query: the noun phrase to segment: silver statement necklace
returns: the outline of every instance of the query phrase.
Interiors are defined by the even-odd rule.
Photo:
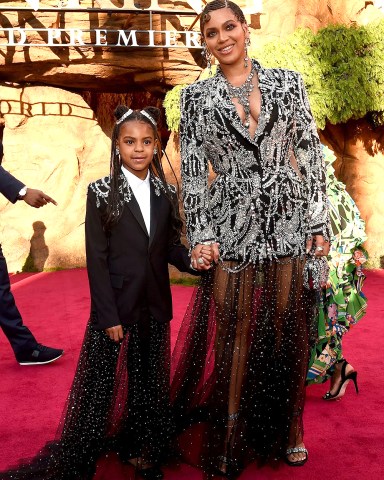
[[[250,124],[250,114],[251,116],[250,107],[250,95],[254,87],[254,85],[252,81],[255,73],[254,67],[252,66],[251,72],[243,84],[239,87],[235,87],[229,83],[225,76],[223,75],[226,83],[229,95],[232,98],[237,98],[239,103],[243,107],[245,114],[245,119],[242,125],[246,128],[249,128]]]

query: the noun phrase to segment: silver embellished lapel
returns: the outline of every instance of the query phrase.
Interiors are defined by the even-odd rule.
[[[95,193],[96,201],[96,208],[100,208],[102,202],[106,204],[107,204],[107,200],[109,195],[110,187],[110,176],[106,176],[89,184],[89,188]]]
[[[212,98],[211,105],[215,108],[216,112],[220,112],[240,134],[250,142],[254,144],[257,143],[257,138],[264,129],[265,120],[264,115],[264,108],[265,104],[264,97],[267,93],[270,82],[268,82],[266,72],[256,60],[252,60],[252,61],[257,73],[259,81],[259,87],[261,95],[261,103],[258,123],[254,137],[251,136],[248,128],[244,126],[237,111],[236,107],[229,95],[227,84],[223,74],[219,68],[213,80],[212,87],[208,90],[215,93],[207,96]],[[210,103],[208,99],[206,103]]]
[[[96,181],[91,183],[89,187],[95,193],[96,199],[96,204],[97,208],[101,208],[102,203],[105,207],[108,203],[108,198],[110,193],[111,187],[111,176],[106,176]],[[122,207],[124,203],[129,203],[132,197],[132,191],[123,173],[121,171],[119,174],[119,200],[118,211]]]
[[[106,176],[90,184],[90,189],[95,193],[96,199],[96,204],[97,208],[100,208],[102,204],[107,205],[111,187],[111,176]],[[123,206],[125,202],[127,204],[131,201],[133,193],[131,188],[124,174],[120,171],[119,176],[119,199],[118,212]],[[161,192],[166,193],[166,189],[161,180],[153,174],[150,174],[150,180],[154,188],[155,195],[160,197]]]
[[[156,196],[160,196],[161,192],[162,192],[167,195],[167,191],[162,181],[156,176],[152,174],[151,174],[150,178],[151,182],[154,187]],[[173,185],[168,184],[168,187],[174,194],[176,190]]]

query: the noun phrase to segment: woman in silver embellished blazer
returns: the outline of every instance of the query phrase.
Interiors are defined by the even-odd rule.
[[[302,466],[309,456],[303,442],[303,416],[305,381],[311,341],[315,302],[314,293],[303,288],[303,272],[306,252],[312,249],[320,257],[329,252],[329,226],[324,168],[321,147],[303,83],[299,74],[288,70],[263,68],[257,61],[248,59],[249,32],[243,13],[235,3],[224,0],[215,0],[204,7],[200,20],[204,51],[209,65],[212,55],[218,60],[219,66],[214,76],[189,86],[182,91],[180,133],[182,186],[188,237],[193,265],[198,267],[203,246],[211,243],[217,265],[204,276],[184,320],[190,325],[186,335],[180,335],[174,355],[175,369],[172,390],[173,403],[184,425],[200,416],[206,429],[198,462],[206,470],[234,478],[251,459],[283,457],[289,465]],[[209,164],[217,176],[208,187]]]

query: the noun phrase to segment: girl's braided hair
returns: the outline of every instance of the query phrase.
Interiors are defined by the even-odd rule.
[[[122,213],[120,194],[119,192],[121,185],[120,175],[122,163],[121,157],[118,153],[116,146],[122,125],[131,121],[139,121],[147,124],[152,128],[157,146],[157,150],[149,167],[150,173],[160,179],[172,207],[171,212],[173,236],[173,240],[177,241],[180,235],[183,224],[179,213],[178,202],[178,196],[171,189],[166,180],[161,160],[162,156],[161,141],[157,129],[157,124],[160,118],[160,110],[154,106],[149,106],[141,110],[132,110],[123,105],[119,105],[115,110],[114,114],[116,121],[112,135],[112,139],[110,165],[110,191],[107,208],[103,218],[104,230],[109,231],[120,220]],[[177,179],[175,175],[176,183]]]

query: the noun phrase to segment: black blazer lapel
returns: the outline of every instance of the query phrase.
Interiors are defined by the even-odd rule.
[[[156,232],[158,221],[160,214],[163,193],[161,191],[160,195],[156,195],[154,186],[151,181],[150,188],[150,201],[151,207],[150,205],[151,210],[150,219],[150,234],[149,247],[150,247]]]
[[[137,201],[137,200],[132,192],[130,201],[127,204],[131,212],[141,227],[148,236],[148,233],[144,220],[140,207]]]

